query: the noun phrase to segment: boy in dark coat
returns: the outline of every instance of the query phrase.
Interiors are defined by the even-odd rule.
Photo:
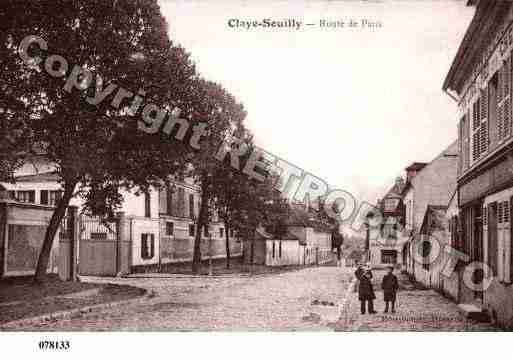
[[[367,305],[369,314],[375,314],[373,303],[373,301],[376,297],[373,288],[371,280],[372,278],[372,273],[370,269],[364,269],[360,266],[355,273],[356,276],[359,281],[358,290],[358,295],[361,305],[361,314],[365,314],[366,303],[367,301]]]
[[[383,278],[382,283],[382,287],[384,295],[385,307],[384,313],[388,313],[389,307],[389,302],[391,302],[391,312],[395,314],[396,293],[398,289],[398,282],[397,277],[393,273],[393,267],[388,267],[388,272]]]

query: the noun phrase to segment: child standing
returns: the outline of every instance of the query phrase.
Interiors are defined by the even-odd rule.
[[[391,266],[387,268],[387,274],[383,278],[382,283],[382,287],[384,294],[385,308],[384,313],[388,313],[389,307],[389,302],[391,302],[391,312],[395,314],[396,293],[398,289],[398,282],[397,278],[393,273],[394,268]]]

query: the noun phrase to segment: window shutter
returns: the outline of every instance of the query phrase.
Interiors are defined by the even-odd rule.
[[[489,267],[491,268],[494,276],[498,275],[497,274],[497,261],[498,257],[497,238],[497,202],[493,202],[488,205],[488,241],[487,250],[488,248],[487,258]]]
[[[459,147],[458,171],[458,175],[461,175],[465,169],[465,147],[466,149],[465,143],[466,139],[464,129],[466,122],[465,116],[463,116],[460,120],[458,124]]]
[[[503,80],[503,113],[504,131],[504,135],[507,139],[511,134],[511,83],[510,85],[511,77],[511,58],[509,56],[504,65]]]
[[[480,103],[479,107],[480,115],[480,143],[479,156],[480,156],[488,151],[489,143],[489,138],[488,115],[488,89],[486,88],[483,90],[481,90]]]
[[[470,154],[470,121],[471,123],[470,109],[464,118],[463,129],[463,134],[464,142],[463,140],[464,168],[466,169],[469,167],[471,155]]]
[[[473,103],[472,110],[472,161],[476,161],[479,159],[480,151],[480,116],[479,103],[479,99]]]

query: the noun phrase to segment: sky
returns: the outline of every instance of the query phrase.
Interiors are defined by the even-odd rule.
[[[328,182],[330,186],[350,192],[358,199],[374,203],[393,183],[396,177],[404,174],[404,168],[414,161],[429,162],[457,138],[457,105],[442,89],[442,83],[475,10],[466,6],[466,0],[409,0],[285,1],[269,0],[253,1],[231,0],[212,1],[198,0],[160,0],[161,9],[168,22],[171,40],[187,48],[203,77],[221,84],[243,104],[248,113],[247,124],[254,134],[257,145]],[[228,26],[230,19],[244,21],[283,20],[292,19],[316,25],[304,25],[298,30],[290,28],[266,28],[248,29]],[[345,22],[343,27],[320,27],[321,20]],[[363,19],[380,27],[361,26]],[[346,24],[353,19],[359,26],[350,28]]]

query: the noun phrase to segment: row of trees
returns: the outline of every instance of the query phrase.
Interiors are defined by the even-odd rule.
[[[285,215],[286,204],[273,187],[273,175],[265,173],[265,182],[255,181],[231,167],[228,160],[216,161],[213,156],[227,136],[234,135],[252,149],[252,137],[245,125],[246,112],[241,104],[221,86],[200,77],[187,51],[167,38],[167,24],[155,0],[106,1],[102,0],[43,0],[25,3],[14,0],[5,0],[0,10],[0,173],[2,180],[14,180],[14,171],[32,155],[36,148],[42,148],[48,159],[54,162],[64,193],[54,212],[47,229],[36,269],[35,282],[44,281],[53,240],[72,198],[79,197],[84,201],[84,210],[95,215],[111,216],[122,203],[121,190],[147,191],[152,187],[159,187],[168,183],[170,174],[192,176],[201,187],[202,197],[194,247],[193,271],[198,272],[201,258],[200,245],[202,227],[208,225],[215,208],[226,224],[227,252],[229,257],[229,233],[232,228],[242,235],[252,236],[257,225],[264,224],[276,228]],[[187,131],[181,140],[177,140],[179,127],[164,132],[165,120],[160,125],[159,131],[141,131],[141,113],[144,106],[135,106],[135,92],[143,101],[154,103],[168,113],[175,108],[181,109],[180,117],[188,121],[190,129],[200,125],[207,128],[197,149],[188,145],[193,139],[192,131]],[[39,56],[43,61],[29,66],[19,57],[19,42],[28,35],[37,35],[46,41],[48,49],[31,46],[28,53],[32,57]],[[70,64],[64,77],[49,76],[44,60],[52,54],[60,55]],[[76,64],[91,71],[94,77],[88,87],[86,75],[80,75],[73,87],[66,81]],[[133,95],[117,99],[116,89],[128,89]],[[105,94],[105,101],[91,101],[98,93]]]

